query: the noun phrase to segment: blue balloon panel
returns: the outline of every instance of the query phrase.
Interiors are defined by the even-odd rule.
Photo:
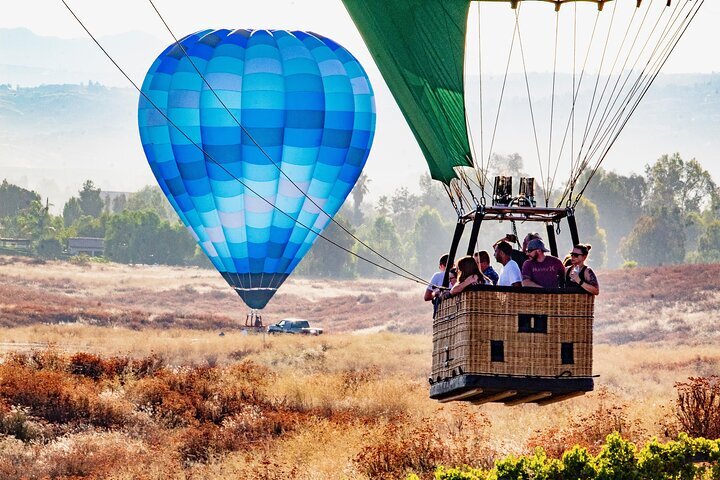
[[[139,104],[139,130],[145,154],[160,187],[211,262],[251,308],[263,308],[302,259],[350,193],[368,157],[375,130],[375,108],[372,88],[364,69],[348,51],[331,40],[312,33],[275,30],[208,30],[191,34],[180,41],[183,48],[173,44],[157,58],[146,75]]]

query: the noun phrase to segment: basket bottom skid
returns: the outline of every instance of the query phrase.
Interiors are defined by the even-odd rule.
[[[458,401],[467,401],[474,404],[481,404],[491,402],[499,402],[510,406],[525,403],[535,403],[541,405],[545,405],[582,395],[595,387],[592,377],[564,377],[554,378],[464,374],[437,382],[430,386],[430,397],[441,402]]]

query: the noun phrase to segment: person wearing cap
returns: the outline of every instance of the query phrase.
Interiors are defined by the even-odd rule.
[[[522,285],[528,287],[551,288],[558,288],[565,275],[565,269],[561,260],[556,257],[550,255],[546,255],[547,250],[542,240],[537,238],[529,241],[527,247],[528,260],[522,265]]]

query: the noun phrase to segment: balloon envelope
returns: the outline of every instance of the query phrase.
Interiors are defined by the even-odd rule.
[[[351,191],[367,159],[376,126],[373,90],[363,68],[347,50],[328,39],[313,33],[263,30],[208,30],[191,34],[180,41],[185,51],[173,43],[154,62],[144,80],[139,106],[139,130],[146,157],[163,192],[215,267],[251,308],[263,308],[304,256]]]

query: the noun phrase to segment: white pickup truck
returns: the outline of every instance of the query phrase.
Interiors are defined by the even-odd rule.
[[[319,335],[323,333],[323,328],[312,328],[307,320],[288,318],[290,319],[284,319],[277,323],[268,327],[268,334],[290,333],[291,334]]]

